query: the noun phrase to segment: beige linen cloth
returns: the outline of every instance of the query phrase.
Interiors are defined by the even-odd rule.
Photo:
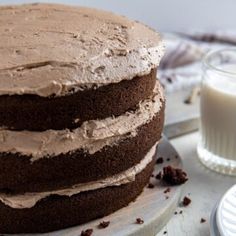
[[[195,86],[200,83],[201,79],[201,65],[202,67],[201,61],[204,56],[209,50],[213,50],[232,47],[236,47],[236,31],[232,31],[228,30],[229,31],[203,32],[199,31],[180,33],[164,33],[163,37],[165,41],[166,48],[166,52],[164,57],[161,62],[159,70],[159,75],[161,82],[165,88],[166,93],[170,93],[174,91],[184,89],[191,88]]]

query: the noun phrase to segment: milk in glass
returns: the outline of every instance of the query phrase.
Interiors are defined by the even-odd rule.
[[[206,69],[203,75],[204,77],[202,82],[201,95],[201,125],[200,132],[201,136],[199,145],[198,146],[198,153],[201,161],[212,169],[229,174],[236,175],[236,63],[227,63],[225,61],[221,64],[219,63],[216,68],[212,67]],[[235,59],[236,57],[236,50],[235,52]]]

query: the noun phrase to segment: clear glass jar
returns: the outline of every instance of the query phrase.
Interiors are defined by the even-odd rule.
[[[203,75],[201,89],[201,114],[200,137],[200,141],[197,149],[200,160],[206,166],[214,170],[225,174],[236,175],[236,49],[225,49],[208,53],[203,60]]]

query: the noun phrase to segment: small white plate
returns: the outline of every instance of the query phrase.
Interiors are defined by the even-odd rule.
[[[216,214],[219,203],[218,201],[217,203],[214,207],[211,214],[210,221],[210,236],[220,236],[218,228],[216,222]]]
[[[220,235],[223,236],[236,236],[236,185],[235,185],[227,191],[221,200],[218,207],[216,214],[216,221]]]

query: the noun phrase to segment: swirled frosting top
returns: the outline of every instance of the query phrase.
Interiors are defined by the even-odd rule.
[[[111,83],[117,83],[122,80],[131,79],[136,76],[144,75],[149,73],[151,69],[157,67],[163,54],[163,44],[159,34],[148,27],[137,22],[128,20],[127,18],[103,11],[81,7],[76,7],[53,4],[26,4],[28,5],[8,6],[0,6],[0,15],[0,95],[27,94],[34,94],[45,97],[53,95],[58,96],[62,96],[80,90],[91,88],[96,88]]]

